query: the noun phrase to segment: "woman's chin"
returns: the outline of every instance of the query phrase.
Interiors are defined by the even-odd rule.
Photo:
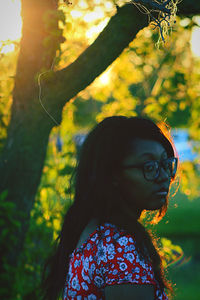
[[[148,206],[147,210],[157,210],[162,208],[165,204],[167,200],[166,201],[166,197],[161,197],[158,199],[154,199],[154,200],[150,206],[149,204],[149,208]]]

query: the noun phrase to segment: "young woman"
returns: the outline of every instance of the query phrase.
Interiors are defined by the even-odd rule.
[[[177,166],[177,161],[172,143],[157,125],[147,118],[134,117],[114,116],[105,119],[94,128],[87,136],[82,146],[75,177],[75,192],[74,201],[66,215],[55,254],[50,258],[44,281],[45,293],[44,299],[56,300],[61,293],[64,300],[73,299],[86,300],[103,299],[110,300],[125,299],[147,300],[155,299],[164,300],[168,299],[164,289],[172,290],[170,283],[165,279],[162,262],[153,238],[141,223],[140,218],[143,211],[157,211],[154,221],[162,218],[166,212],[168,204],[168,194],[171,183],[175,177]]]

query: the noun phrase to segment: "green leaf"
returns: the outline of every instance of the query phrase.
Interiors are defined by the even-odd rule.
[[[63,176],[72,174],[72,173],[74,169],[74,167],[68,165],[63,168],[64,169],[59,170],[59,175]]]
[[[0,200],[3,201],[5,200],[8,194],[8,190],[4,190],[0,195]]]

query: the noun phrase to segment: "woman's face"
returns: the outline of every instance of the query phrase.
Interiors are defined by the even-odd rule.
[[[161,208],[166,201],[171,179],[161,166],[159,177],[151,181],[147,181],[144,177],[142,168],[122,168],[116,179],[118,186],[123,197],[123,206],[125,205],[126,209],[133,211],[137,210],[140,212],[145,209],[146,210],[156,210]],[[122,162],[123,166],[143,164],[144,162],[155,160],[160,162],[161,161],[168,158],[167,152],[163,146],[159,142],[152,140],[140,139],[138,138],[133,141],[131,149],[129,155],[126,156]],[[163,189],[163,191],[159,190]]]

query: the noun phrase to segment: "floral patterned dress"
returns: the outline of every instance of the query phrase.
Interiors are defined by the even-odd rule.
[[[166,292],[160,290],[159,285],[155,278],[151,263],[140,259],[138,252],[136,251],[135,242],[133,236],[126,233],[122,230],[118,230],[117,226],[107,223],[97,227],[97,228],[79,248],[76,248],[70,256],[69,269],[64,289],[63,300],[71,300],[75,299],[80,300],[101,300],[105,299],[104,290],[106,286],[124,284],[134,284],[145,285],[149,284],[154,286],[154,298],[157,300],[167,300],[168,298],[165,293]]]

